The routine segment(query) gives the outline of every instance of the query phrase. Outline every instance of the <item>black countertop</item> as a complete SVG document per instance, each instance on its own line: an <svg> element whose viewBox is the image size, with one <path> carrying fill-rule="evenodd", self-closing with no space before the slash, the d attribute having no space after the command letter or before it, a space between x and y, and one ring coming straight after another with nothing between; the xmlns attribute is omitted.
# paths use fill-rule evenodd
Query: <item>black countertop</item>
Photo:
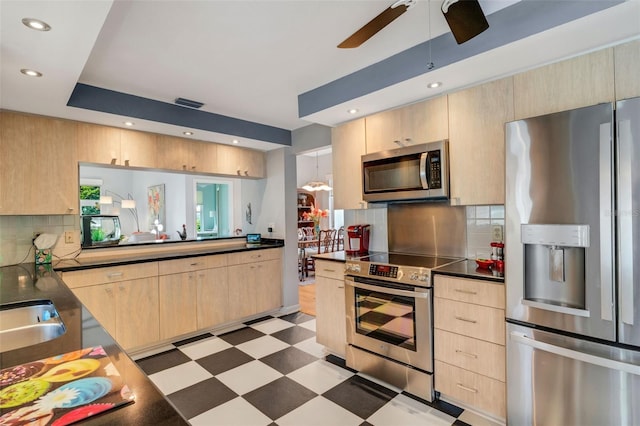
<svg viewBox="0 0 640 426"><path fill-rule="evenodd" d="M467 259L432 269L432 273L439 274L462 277L466 278L483 279L504 283L504 274L488 269L479 268L474 259Z"/></svg>
<svg viewBox="0 0 640 426"><path fill-rule="evenodd" d="M84 425L104 425L125 424L148 425L185 425L189 424L175 409L137 365L102 327L53 271L51 265L37 266L32 263L0 267L0 303L47 299L54 303L67 330L63 335L55 339L25 348L0 353L0 370L9 367L93 346L101 345L121 375L123 380L135 395L135 402L90 418L80 423Z"/></svg>
<svg viewBox="0 0 640 426"><path fill-rule="evenodd" d="M56 262L53 266L56 271L62 272L87 269L109 266L116 266L161 260L169 260L208 255L267 249L272 248L284 247L284 240L264 240L259 244L240 244L231 246L225 245L218 247L212 247L194 248L179 250L178 244L175 251L155 252L152 250L146 253L127 254L126 251L108 256L81 258Z"/></svg>

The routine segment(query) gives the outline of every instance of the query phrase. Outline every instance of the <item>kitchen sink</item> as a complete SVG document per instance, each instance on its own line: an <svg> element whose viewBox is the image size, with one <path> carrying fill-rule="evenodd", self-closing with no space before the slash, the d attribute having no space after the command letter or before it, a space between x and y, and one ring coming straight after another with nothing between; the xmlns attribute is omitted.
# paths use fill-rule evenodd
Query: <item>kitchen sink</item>
<svg viewBox="0 0 640 426"><path fill-rule="evenodd" d="M0 352L22 348L54 339L64 334L66 329L53 303L49 300L34 300L0 305Z"/></svg>

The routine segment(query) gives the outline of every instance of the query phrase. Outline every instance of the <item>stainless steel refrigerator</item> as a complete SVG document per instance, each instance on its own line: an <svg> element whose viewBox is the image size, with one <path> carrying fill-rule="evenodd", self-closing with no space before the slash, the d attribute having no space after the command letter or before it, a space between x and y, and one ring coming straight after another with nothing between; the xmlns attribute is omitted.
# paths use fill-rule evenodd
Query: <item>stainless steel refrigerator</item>
<svg viewBox="0 0 640 426"><path fill-rule="evenodd" d="M603 104L507 123L506 130L505 267L507 298L507 423L514 425L640 425L640 97L611 104Z"/></svg>

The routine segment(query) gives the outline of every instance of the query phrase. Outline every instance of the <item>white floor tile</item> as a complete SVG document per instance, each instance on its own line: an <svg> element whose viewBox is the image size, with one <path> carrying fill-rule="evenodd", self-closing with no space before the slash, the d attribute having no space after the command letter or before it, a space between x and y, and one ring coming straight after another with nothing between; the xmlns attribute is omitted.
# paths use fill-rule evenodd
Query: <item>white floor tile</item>
<svg viewBox="0 0 640 426"><path fill-rule="evenodd" d="M192 426L204 426L221 425L230 426L234 425L241 426L266 426L272 423L271 419L245 400L239 397L205 412L188 420Z"/></svg>
<svg viewBox="0 0 640 426"><path fill-rule="evenodd" d="M214 376L194 361L191 361L150 375L149 377L158 388L166 395L187 387Z"/></svg>
<svg viewBox="0 0 640 426"><path fill-rule="evenodd" d="M319 394L321 394L339 384L354 374L335 365L323 360L319 360L286 375L290 378Z"/></svg>
<svg viewBox="0 0 640 426"><path fill-rule="evenodd" d="M253 324L249 327L251 327L266 334L271 334L284 329L289 328L294 326L295 324L278 318L274 318L259 323Z"/></svg>
<svg viewBox="0 0 640 426"><path fill-rule="evenodd" d="M311 338L300 342L293 346L304 351L319 358L324 358L328 353L324 346L317 343L315 336Z"/></svg>
<svg viewBox="0 0 640 426"><path fill-rule="evenodd" d="M315 319L298 324L298 326L302 327L315 332L316 330L316 319L314 318Z"/></svg>
<svg viewBox="0 0 640 426"><path fill-rule="evenodd" d="M455 420L455 418L417 401L404 395L399 395L384 406L367 419L368 422L377 426L395 426L399 425L408 426L450 426Z"/></svg>
<svg viewBox="0 0 640 426"><path fill-rule="evenodd" d="M500 423L494 420L485 417L469 410L465 410L458 418L462 421L468 424L475 426L497 426L504 425L504 423Z"/></svg>
<svg viewBox="0 0 640 426"><path fill-rule="evenodd" d="M318 396L275 421L280 426L325 426L329 425L336 426L356 426L362 424L362 419L345 409L321 396Z"/></svg>
<svg viewBox="0 0 640 426"><path fill-rule="evenodd" d="M290 345L277 338L267 335L266 335L235 346L236 348L248 354L254 358L258 359L281 350L290 346Z"/></svg>
<svg viewBox="0 0 640 426"><path fill-rule="evenodd" d="M232 345L217 337L213 337L208 339L181 346L177 348L192 359L198 359L221 351L232 347Z"/></svg>
<svg viewBox="0 0 640 426"><path fill-rule="evenodd" d="M242 395L260 387L283 376L280 372L257 360L255 360L215 376L218 379L235 392Z"/></svg>

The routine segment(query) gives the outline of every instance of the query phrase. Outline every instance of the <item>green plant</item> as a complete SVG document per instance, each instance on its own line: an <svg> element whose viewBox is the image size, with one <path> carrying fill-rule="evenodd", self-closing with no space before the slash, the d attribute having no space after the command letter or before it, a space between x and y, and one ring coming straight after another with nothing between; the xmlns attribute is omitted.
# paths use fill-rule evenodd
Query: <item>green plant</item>
<svg viewBox="0 0 640 426"><path fill-rule="evenodd" d="M103 230L101 229L92 229L91 232L92 241L103 241L105 237L105 234Z"/></svg>

